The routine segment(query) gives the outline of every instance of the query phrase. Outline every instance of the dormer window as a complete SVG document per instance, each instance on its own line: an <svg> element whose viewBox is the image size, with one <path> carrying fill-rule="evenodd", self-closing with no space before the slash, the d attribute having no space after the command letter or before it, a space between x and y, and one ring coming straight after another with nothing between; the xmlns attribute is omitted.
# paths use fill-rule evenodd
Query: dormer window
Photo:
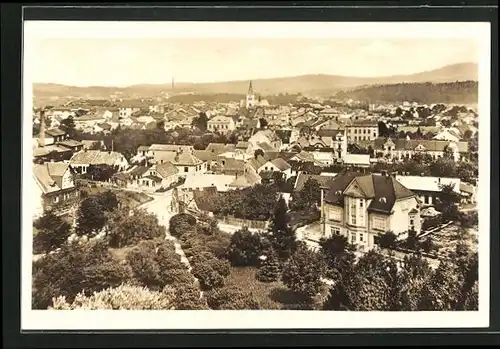
<svg viewBox="0 0 500 349"><path fill-rule="evenodd" d="M340 196L342 192L340 190L336 190L338 191L335 191L335 195L338 196Z"/></svg>
<svg viewBox="0 0 500 349"><path fill-rule="evenodd" d="M379 200L379 202L383 203L387 203L387 201L386 197L380 197Z"/></svg>

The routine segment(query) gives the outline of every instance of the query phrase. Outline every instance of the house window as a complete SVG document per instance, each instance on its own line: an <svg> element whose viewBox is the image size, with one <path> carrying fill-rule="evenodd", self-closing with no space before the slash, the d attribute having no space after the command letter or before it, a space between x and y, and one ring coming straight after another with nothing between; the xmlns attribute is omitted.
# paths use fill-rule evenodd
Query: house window
<svg viewBox="0 0 500 349"><path fill-rule="evenodd" d="M360 205L359 204L360 208L363 208L364 202L363 198L362 200L361 198L359 203Z"/></svg>
<svg viewBox="0 0 500 349"><path fill-rule="evenodd" d="M413 216L410 216L409 225L409 229L413 231L415 230L415 216L411 215Z"/></svg>
<svg viewBox="0 0 500 349"><path fill-rule="evenodd" d="M188 167L184 167L184 172L188 172L189 171Z"/></svg>
<svg viewBox="0 0 500 349"><path fill-rule="evenodd" d="M351 244L355 244L356 242L356 234L355 232L351 232Z"/></svg>
<svg viewBox="0 0 500 349"><path fill-rule="evenodd" d="M330 229L331 235L340 235L340 228L335 227L331 226Z"/></svg>
<svg viewBox="0 0 500 349"><path fill-rule="evenodd" d="M383 231L385 231L386 227L386 223L385 219L384 219L380 217L373 217L373 229Z"/></svg>
<svg viewBox="0 0 500 349"><path fill-rule="evenodd" d="M54 202L56 203L59 202L59 196L55 196L54 198Z"/></svg>
<svg viewBox="0 0 500 349"><path fill-rule="evenodd" d="M361 233L359 235L359 241L362 242L364 241L364 235L365 234Z"/></svg>

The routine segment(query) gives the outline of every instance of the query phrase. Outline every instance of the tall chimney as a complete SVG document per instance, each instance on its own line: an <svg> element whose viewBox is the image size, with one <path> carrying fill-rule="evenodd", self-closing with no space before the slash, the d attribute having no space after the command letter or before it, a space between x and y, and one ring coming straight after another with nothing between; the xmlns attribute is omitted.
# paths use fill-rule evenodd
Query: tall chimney
<svg viewBox="0 0 500 349"><path fill-rule="evenodd" d="M44 147L45 145L45 111L46 110L42 109L40 111L40 126L39 141L39 145L40 147Z"/></svg>

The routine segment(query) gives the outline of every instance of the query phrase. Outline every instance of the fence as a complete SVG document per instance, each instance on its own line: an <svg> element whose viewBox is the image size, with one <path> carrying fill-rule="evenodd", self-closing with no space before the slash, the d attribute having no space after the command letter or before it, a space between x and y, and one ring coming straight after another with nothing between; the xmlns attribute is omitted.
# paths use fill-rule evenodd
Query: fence
<svg viewBox="0 0 500 349"><path fill-rule="evenodd" d="M268 228L269 222L267 221L250 220L242 219L231 216L227 216L219 217L220 216L216 217L219 222L230 225L239 226L245 226L249 228L250 229L260 229L264 230Z"/></svg>

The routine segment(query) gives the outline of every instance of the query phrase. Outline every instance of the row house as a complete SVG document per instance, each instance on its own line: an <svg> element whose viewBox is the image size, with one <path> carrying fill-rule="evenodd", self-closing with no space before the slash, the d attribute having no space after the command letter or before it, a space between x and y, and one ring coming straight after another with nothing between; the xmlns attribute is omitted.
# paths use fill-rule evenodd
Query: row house
<svg viewBox="0 0 500 349"><path fill-rule="evenodd" d="M455 161L460 161L466 159L468 156L468 142L462 141L456 142L441 140L427 140L391 139L378 138L373 143L373 147L375 154L381 155L388 158L401 160L405 158L408 159L419 153L424 154L429 154L434 159L444 157L445 153L449 152Z"/></svg>
<svg viewBox="0 0 500 349"><path fill-rule="evenodd" d="M345 236L351 244L356 245L361 250L369 250L377 244L380 235L392 230L399 238L405 238L410 230L420 232L421 227L420 218L420 208L417 195L397 181L393 176L385 175L362 175L358 173L342 173L333 178L327 187L322 188L321 213L322 233L325 238L334 234Z"/></svg>

